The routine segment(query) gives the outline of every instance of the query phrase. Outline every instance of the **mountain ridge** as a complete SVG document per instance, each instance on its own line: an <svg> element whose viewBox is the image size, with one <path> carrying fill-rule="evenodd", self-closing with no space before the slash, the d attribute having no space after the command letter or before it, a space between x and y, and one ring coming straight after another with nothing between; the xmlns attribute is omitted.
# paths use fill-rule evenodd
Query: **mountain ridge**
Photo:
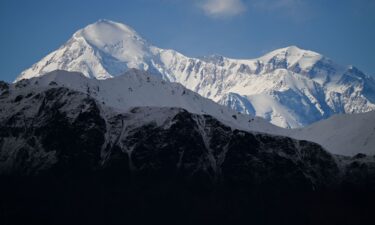
<svg viewBox="0 0 375 225"><path fill-rule="evenodd" d="M53 71L48 73L43 76L19 81L13 88L22 87L26 91L29 89L41 89L50 88L51 86L68 88L90 96L100 102L111 108L115 112L125 111L132 107L175 107L184 109L192 113L203 115L210 115L219 120L226 125L235 129L260 132L269 132L274 129L274 125L270 124L261 118L239 113L227 107L220 105L209 99L205 98L177 83L171 83L149 73L138 69L130 69L120 76L103 80L89 79L79 72L71 72L59 70Z"/></svg>

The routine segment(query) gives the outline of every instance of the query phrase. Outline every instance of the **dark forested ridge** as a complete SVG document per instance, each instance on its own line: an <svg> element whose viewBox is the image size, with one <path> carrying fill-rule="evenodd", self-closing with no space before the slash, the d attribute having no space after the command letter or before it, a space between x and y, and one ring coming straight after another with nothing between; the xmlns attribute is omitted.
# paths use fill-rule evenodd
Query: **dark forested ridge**
<svg viewBox="0 0 375 225"><path fill-rule="evenodd" d="M2 224L201 224L371 224L375 186L375 161L373 157L362 155L347 157L332 155L315 143L278 136L234 130L210 116L193 114L178 108L137 107L122 113L114 111L87 95L62 87L53 86L39 90L33 89L26 92L11 92L7 83L0 83L0 220Z"/></svg>

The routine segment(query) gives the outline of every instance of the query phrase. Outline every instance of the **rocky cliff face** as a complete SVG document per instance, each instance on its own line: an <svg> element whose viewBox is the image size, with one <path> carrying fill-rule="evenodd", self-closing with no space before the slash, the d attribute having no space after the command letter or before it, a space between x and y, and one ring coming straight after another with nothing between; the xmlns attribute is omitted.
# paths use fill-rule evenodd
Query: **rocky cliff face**
<svg viewBox="0 0 375 225"><path fill-rule="evenodd" d="M326 193L337 193L328 198L329 203L338 204L335 198L348 193L370 193L374 186L375 165L372 157L361 155L352 158L331 155L318 145L310 142L294 140L290 138L259 133L247 132L230 128L211 116L194 114L180 108L137 107L121 112L113 110L86 93L78 92L53 83L43 88L24 88L25 83L20 82L11 87L5 83L1 83L0 108L0 171L3 217L5 221L15 223L64 223L68 222L111 223L127 220L141 222L172 222L190 223L252 221L246 216L249 212L257 222L275 224L279 217L292 224L314 219L308 213L312 206L305 201L324 206ZM358 197L359 205L353 206L356 210L366 208L369 198ZM368 214L354 213L352 219L362 215L367 219ZM187 211L191 213L187 220L181 221ZM348 202L339 207L353 207ZM295 211L300 210L301 214L293 218ZM274 214L276 218L268 218L267 213ZM65 217L58 212L72 213ZM151 218L141 217L146 212ZM313 214L318 214L319 210L314 209Z"/></svg>

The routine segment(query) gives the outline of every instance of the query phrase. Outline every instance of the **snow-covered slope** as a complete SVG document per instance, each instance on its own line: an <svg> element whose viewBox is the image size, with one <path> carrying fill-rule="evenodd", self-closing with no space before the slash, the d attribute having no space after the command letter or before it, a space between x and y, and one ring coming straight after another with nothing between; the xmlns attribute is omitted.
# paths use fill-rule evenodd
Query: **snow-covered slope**
<svg viewBox="0 0 375 225"><path fill-rule="evenodd" d="M290 130L285 133L294 138L312 141L320 144L332 153L352 156L359 153L362 153L370 155L375 155L375 112L368 112L368 113L345 115L336 115L326 120L323 120L301 129Z"/></svg>
<svg viewBox="0 0 375 225"><path fill-rule="evenodd" d="M86 76L91 78L104 79L120 75L130 68L146 70L166 80L179 83L203 96L242 112L259 116L279 126L289 128L296 128L304 126L339 113L360 113L375 110L375 80L354 67L346 67L338 65L331 60L315 52L301 49L295 46L275 50L257 59L232 59L217 55L200 58L190 58L172 50L161 49L150 44L132 29L126 25L106 20L101 20L76 32L68 42L22 73L16 81L43 75L48 72L58 69L81 72Z"/></svg>
<svg viewBox="0 0 375 225"><path fill-rule="evenodd" d="M239 113L229 108L220 105L209 99L205 98L177 83L171 83L149 73L138 69L130 69L123 75L104 80L89 79L79 72L71 72L60 70L52 71L44 76L20 81L12 88L23 87L19 90L21 95L24 92L28 92L30 88L35 89L51 88L51 86L64 87L87 94L117 112L123 112L135 107L175 107L185 109L190 112L202 115L211 115L225 124L236 129L251 131L269 132L275 129L273 125L261 118Z"/></svg>

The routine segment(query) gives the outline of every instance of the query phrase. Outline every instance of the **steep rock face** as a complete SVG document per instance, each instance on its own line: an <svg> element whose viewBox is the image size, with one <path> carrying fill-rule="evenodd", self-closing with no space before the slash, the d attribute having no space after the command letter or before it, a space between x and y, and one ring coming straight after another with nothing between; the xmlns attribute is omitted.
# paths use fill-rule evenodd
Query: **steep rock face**
<svg viewBox="0 0 375 225"><path fill-rule="evenodd" d="M375 80L356 68L340 66L328 58L315 52L301 49L295 46L279 49L255 59L232 59L217 55L200 58L190 58L172 50L157 48L146 41L135 31L126 25L106 20L101 20L76 32L68 42L19 75L18 80L41 76L56 69L82 72L86 77L101 79L105 79L120 75L130 68L135 68L148 71L167 80L180 83L189 89L215 101L243 112L262 117L279 126L289 128L295 128L305 126L338 113L361 113L370 111L375 109ZM227 96L233 93L237 95L238 104L234 104Z"/></svg>

